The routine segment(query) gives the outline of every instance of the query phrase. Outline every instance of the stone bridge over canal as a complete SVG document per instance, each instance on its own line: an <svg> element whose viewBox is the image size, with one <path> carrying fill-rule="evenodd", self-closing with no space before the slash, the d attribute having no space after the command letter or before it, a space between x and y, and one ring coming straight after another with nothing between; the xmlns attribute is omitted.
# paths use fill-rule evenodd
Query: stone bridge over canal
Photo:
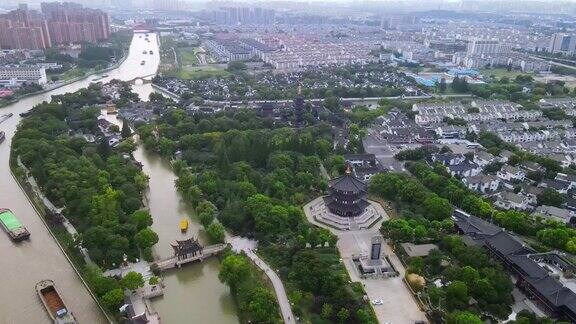
<svg viewBox="0 0 576 324"><path fill-rule="evenodd" d="M124 81L131 84L141 84L152 83L152 78L157 74L153 73L155 74L152 74L140 77L136 77L132 79Z"/></svg>

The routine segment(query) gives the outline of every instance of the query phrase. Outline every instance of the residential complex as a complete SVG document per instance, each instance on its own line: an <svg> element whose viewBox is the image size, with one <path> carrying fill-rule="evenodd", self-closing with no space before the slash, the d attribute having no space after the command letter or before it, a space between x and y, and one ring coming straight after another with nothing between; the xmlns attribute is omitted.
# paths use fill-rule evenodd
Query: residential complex
<svg viewBox="0 0 576 324"><path fill-rule="evenodd" d="M12 49L44 49L54 45L87 42L94 42L106 40L110 37L110 24L108 14L100 10L86 8L74 3L42 3L41 12L30 10L25 6L0 16L0 47Z"/></svg>
<svg viewBox="0 0 576 324"><path fill-rule="evenodd" d="M250 24L270 24L274 22L275 18L275 10L259 7L232 6L234 7L222 7L216 10L206 13L208 17L210 17L213 22L220 24L227 25Z"/></svg>

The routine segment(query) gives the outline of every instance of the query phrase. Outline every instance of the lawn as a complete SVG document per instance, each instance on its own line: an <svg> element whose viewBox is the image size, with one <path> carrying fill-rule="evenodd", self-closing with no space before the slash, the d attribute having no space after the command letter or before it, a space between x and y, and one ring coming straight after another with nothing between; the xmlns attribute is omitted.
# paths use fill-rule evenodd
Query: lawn
<svg viewBox="0 0 576 324"><path fill-rule="evenodd" d="M199 65L198 64L198 60L196 56L196 53L198 48L196 47L182 47L177 49L179 59L179 63L182 67Z"/></svg>
<svg viewBox="0 0 576 324"><path fill-rule="evenodd" d="M225 77L230 75L230 73L223 69L211 66L204 66L200 67L189 67L176 70L167 71L167 75L174 76L178 77L182 79L203 79L217 77Z"/></svg>
<svg viewBox="0 0 576 324"><path fill-rule="evenodd" d="M54 76L58 77L58 81L67 81L76 78L85 76L85 70L81 68L75 67L61 74L48 74L48 79L50 80L52 76Z"/></svg>
<svg viewBox="0 0 576 324"><path fill-rule="evenodd" d="M491 69L480 69L480 73L486 77L491 77L489 76L493 75L497 78L507 77L512 78L514 78L519 75L527 75L531 73L526 73L519 71L509 71L505 68L493 68Z"/></svg>

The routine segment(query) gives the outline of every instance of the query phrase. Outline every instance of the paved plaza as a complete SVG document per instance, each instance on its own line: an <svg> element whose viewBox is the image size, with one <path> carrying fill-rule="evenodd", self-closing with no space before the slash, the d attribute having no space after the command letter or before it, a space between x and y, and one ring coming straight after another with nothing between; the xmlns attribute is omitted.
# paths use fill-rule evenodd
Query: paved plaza
<svg viewBox="0 0 576 324"><path fill-rule="evenodd" d="M383 305L373 305L379 323L402 324L412 324L416 321L427 321L424 312L419 307L414 298L406 286L403 281L405 270L403 266L398 258L387 244L383 244L383 253L388 256L395 269L399 272L399 276L390 278L380 279L366 279L360 278L359 273L352 260L352 256L363 255L369 255L372 237L376 235L380 235L379 229L383 221L388 219L388 215L380 205L371 201L377 209L378 213L383 216L378 222L368 229L355 230L351 231L347 230L339 230L321 223L314 219L310 211L310 206L315 204L316 199L304 206L304 210L309 222L321 227L326 228L339 237L337 246L340 252L343 261L353 281L362 283L370 301L377 299L383 300Z"/></svg>
<svg viewBox="0 0 576 324"><path fill-rule="evenodd" d="M366 229L373 226L383 217L379 214L374 202L369 202L370 204L362 214L356 217L345 217L339 216L330 212L325 203L324 197L319 197L314 200L305 207L315 220L328 226L336 228L343 231L346 230L353 230Z"/></svg>

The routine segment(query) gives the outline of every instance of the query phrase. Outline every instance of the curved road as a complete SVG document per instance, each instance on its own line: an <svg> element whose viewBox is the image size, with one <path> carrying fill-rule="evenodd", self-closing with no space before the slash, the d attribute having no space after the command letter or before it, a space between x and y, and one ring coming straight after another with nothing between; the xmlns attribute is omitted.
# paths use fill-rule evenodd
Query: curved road
<svg viewBox="0 0 576 324"><path fill-rule="evenodd" d="M0 323L47 323L51 322L34 289L35 283L43 279L53 279L63 298L80 323L106 323L105 318L41 220L27 198L11 175L8 165L11 141L20 119L19 114L44 101L49 101L53 95L76 91L89 85L91 80L97 76L92 76L49 92L23 99L0 110L0 115L13 113L14 116L0 124L0 129L6 133L6 141L0 145L0 207L11 208L31 233L30 241L13 244L4 233L0 233L1 268L0 283L1 290L0 299ZM99 81L105 82L113 78L127 80L155 73L159 62L157 39L152 33L148 42L136 35L132 42L129 56L116 70L105 72L110 76ZM142 50L155 50L155 55L142 54ZM143 67L139 63L146 59L146 63Z"/></svg>

